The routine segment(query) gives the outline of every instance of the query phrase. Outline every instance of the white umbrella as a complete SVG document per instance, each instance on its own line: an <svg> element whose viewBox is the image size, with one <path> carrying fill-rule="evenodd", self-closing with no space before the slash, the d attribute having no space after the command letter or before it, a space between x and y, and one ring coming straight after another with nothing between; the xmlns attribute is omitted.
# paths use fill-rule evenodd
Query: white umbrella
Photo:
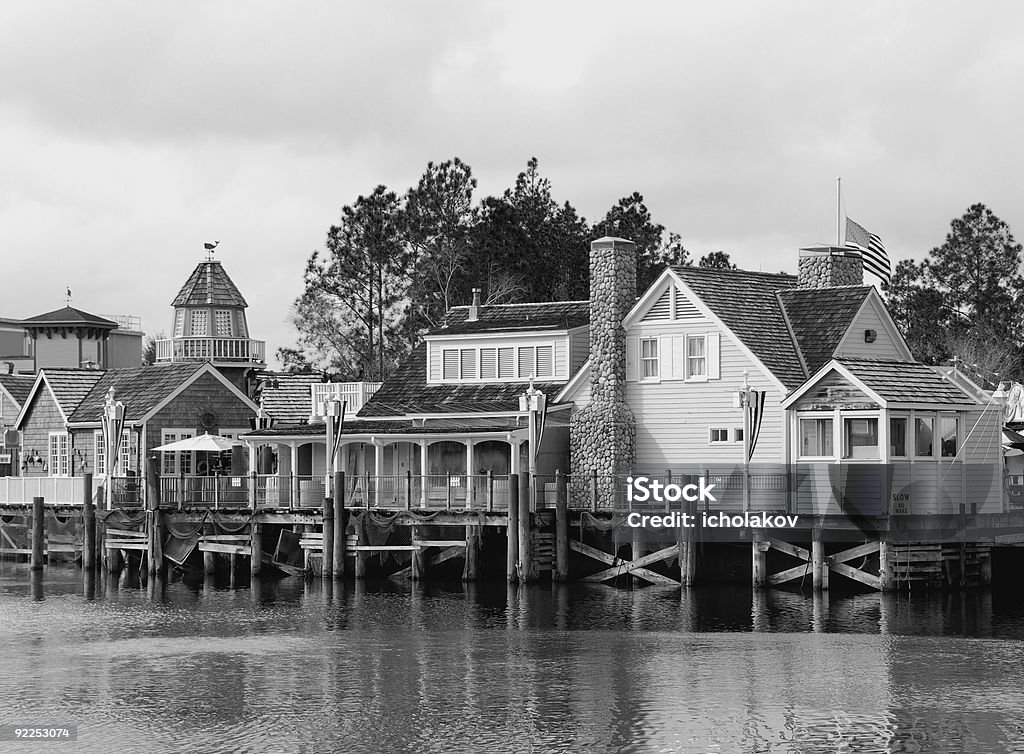
<svg viewBox="0 0 1024 754"><path fill-rule="evenodd" d="M152 450L159 451L173 451L184 452L193 451L218 452L225 451L244 444L242 442L207 433L202 435L184 439L157 447Z"/></svg>

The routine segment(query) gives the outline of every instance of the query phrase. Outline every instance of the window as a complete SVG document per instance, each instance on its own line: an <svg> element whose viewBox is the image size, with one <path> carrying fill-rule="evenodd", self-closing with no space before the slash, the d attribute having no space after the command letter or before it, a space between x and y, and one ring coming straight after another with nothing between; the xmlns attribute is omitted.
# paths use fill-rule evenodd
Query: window
<svg viewBox="0 0 1024 754"><path fill-rule="evenodd" d="M933 441L934 417L928 416L917 416L915 419L915 457L933 457Z"/></svg>
<svg viewBox="0 0 1024 754"><path fill-rule="evenodd" d="M175 314L174 337L184 337L185 317L185 311L182 309L177 309Z"/></svg>
<svg viewBox="0 0 1024 754"><path fill-rule="evenodd" d="M498 348L498 375L499 379L513 379L516 377L515 368L515 349L511 347Z"/></svg>
<svg viewBox="0 0 1024 754"><path fill-rule="evenodd" d="M710 428L709 433L709 443L714 444L727 443L729 440L729 431L725 428Z"/></svg>
<svg viewBox="0 0 1024 754"><path fill-rule="evenodd" d="M843 457L853 459L879 459L878 436L878 418L844 418Z"/></svg>
<svg viewBox="0 0 1024 754"><path fill-rule="evenodd" d="M536 377L551 377L554 375L553 354L553 347L549 345L547 346L536 346Z"/></svg>
<svg viewBox="0 0 1024 754"><path fill-rule="evenodd" d="M641 374L641 378L657 378L659 375L659 365L658 342L657 338L645 338L640 340Z"/></svg>
<svg viewBox="0 0 1024 754"><path fill-rule="evenodd" d="M907 433L907 418L891 418L890 423L889 438L890 456L897 457L905 457L907 454L907 447L906 443Z"/></svg>
<svg viewBox="0 0 1024 754"><path fill-rule="evenodd" d="M207 336L207 310L191 310L191 336Z"/></svg>
<svg viewBox="0 0 1024 754"><path fill-rule="evenodd" d="M743 429L741 426L740 428L734 428L733 433L733 442L738 443L744 442Z"/></svg>
<svg viewBox="0 0 1024 754"><path fill-rule="evenodd" d="M707 378L706 336L688 336L686 340L687 355L686 372L686 378Z"/></svg>
<svg viewBox="0 0 1024 754"><path fill-rule="evenodd" d="M193 466L193 452L161 452L162 457L161 468L161 474L165 476L191 475ZM161 432L161 444L167 444L181 440L191 438L194 434L192 430L164 429Z"/></svg>
<svg viewBox="0 0 1024 754"><path fill-rule="evenodd" d="M215 335L219 337L228 337L232 336L232 312L229 310L215 310Z"/></svg>
<svg viewBox="0 0 1024 754"><path fill-rule="evenodd" d="M447 380L455 380L459 378L459 349L443 349L443 356L442 379Z"/></svg>
<svg viewBox="0 0 1024 754"><path fill-rule="evenodd" d="M833 420L829 418L810 418L800 420L800 455L806 457L833 457Z"/></svg>
<svg viewBox="0 0 1024 754"><path fill-rule="evenodd" d="M481 379L497 379L497 348L482 348L480 351L480 375Z"/></svg>
<svg viewBox="0 0 1024 754"><path fill-rule="evenodd" d="M123 429L118 454L120 465L111 472L119 476L125 476L129 470L138 473L138 435L128 429ZM94 436L95 475L105 475L109 472L106 467L106 450L102 430L95 430Z"/></svg>
<svg viewBox="0 0 1024 754"><path fill-rule="evenodd" d="M519 369L518 374L519 378L523 379L536 376L535 369L535 352L534 347L520 347L518 350L518 365Z"/></svg>
<svg viewBox="0 0 1024 754"><path fill-rule="evenodd" d="M49 438L49 474L53 476L69 476L70 472L70 463L69 440L67 432L61 433L50 433Z"/></svg>
<svg viewBox="0 0 1024 754"><path fill-rule="evenodd" d="M958 424L956 416L943 414L939 419L940 447L940 455L944 458L956 458L958 450Z"/></svg>
<svg viewBox="0 0 1024 754"><path fill-rule="evenodd" d="M461 349L460 358L461 366L460 379L477 379L477 353L475 349Z"/></svg>

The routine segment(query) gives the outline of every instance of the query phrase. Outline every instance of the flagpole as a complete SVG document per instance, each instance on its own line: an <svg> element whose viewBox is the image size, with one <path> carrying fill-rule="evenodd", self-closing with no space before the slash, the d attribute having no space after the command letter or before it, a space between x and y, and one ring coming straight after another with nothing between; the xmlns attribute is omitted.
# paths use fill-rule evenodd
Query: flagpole
<svg viewBox="0 0 1024 754"><path fill-rule="evenodd" d="M841 229L841 177L837 177L837 239L836 246L842 246Z"/></svg>

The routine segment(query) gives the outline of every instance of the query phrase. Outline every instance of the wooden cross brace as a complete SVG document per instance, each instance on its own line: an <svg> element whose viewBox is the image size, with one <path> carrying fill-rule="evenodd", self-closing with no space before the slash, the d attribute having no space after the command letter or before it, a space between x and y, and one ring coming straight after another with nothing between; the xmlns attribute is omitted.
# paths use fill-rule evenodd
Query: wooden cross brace
<svg viewBox="0 0 1024 754"><path fill-rule="evenodd" d="M655 584L680 586L680 582L643 567L653 563L662 561L678 555L678 545L674 545L636 559L632 561L621 561L613 556L600 550L570 539L569 545L572 550L612 567L581 579L584 582L602 582L626 574L633 575Z"/></svg>
<svg viewBox="0 0 1024 754"><path fill-rule="evenodd" d="M847 561L878 552L880 547L879 542L869 542L826 557L824 563L829 570L876 589L881 589L879 577L846 565ZM800 565L773 574L768 577L768 585L772 586L803 577L811 572L811 554L807 549L769 537L771 547L803 561Z"/></svg>

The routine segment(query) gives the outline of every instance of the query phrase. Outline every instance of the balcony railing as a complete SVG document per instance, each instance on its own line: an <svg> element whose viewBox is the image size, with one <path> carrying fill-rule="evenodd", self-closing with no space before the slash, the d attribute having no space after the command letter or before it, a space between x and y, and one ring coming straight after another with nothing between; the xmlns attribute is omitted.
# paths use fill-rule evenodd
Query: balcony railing
<svg viewBox="0 0 1024 754"><path fill-rule="evenodd" d="M200 361L265 364L265 342L261 341L241 338L183 337L156 341L156 362Z"/></svg>
<svg viewBox="0 0 1024 754"><path fill-rule="evenodd" d="M325 403L334 400L346 402L346 415L350 417L358 411L380 387L382 383L372 382L351 382L349 383L324 383L311 385L311 417L322 417L326 415Z"/></svg>

